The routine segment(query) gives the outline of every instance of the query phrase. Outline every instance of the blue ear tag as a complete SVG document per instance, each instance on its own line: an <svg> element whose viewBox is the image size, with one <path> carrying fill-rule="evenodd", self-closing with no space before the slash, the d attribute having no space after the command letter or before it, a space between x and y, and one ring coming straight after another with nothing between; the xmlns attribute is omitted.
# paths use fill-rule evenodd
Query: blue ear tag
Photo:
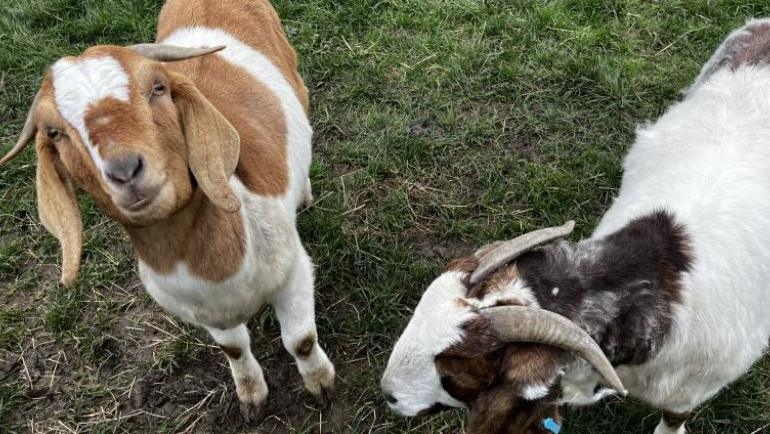
<svg viewBox="0 0 770 434"><path fill-rule="evenodd" d="M542 421L543 425L543 427L549 431L554 434L559 434L561 430L561 426L552 418L548 417L550 418L547 418Z"/></svg>

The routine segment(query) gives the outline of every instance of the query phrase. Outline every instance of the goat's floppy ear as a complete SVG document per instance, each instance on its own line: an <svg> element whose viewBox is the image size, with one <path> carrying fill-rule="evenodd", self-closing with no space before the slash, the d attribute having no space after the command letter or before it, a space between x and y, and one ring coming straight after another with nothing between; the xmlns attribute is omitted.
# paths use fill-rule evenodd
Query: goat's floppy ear
<svg viewBox="0 0 770 434"><path fill-rule="evenodd" d="M179 74L173 74L172 95L179 111L182 126L187 145L189 167L203 192L218 207L229 212L236 212L240 207L240 202L230 186L228 180L235 170L240 152L240 141L238 133L230 123L210 102L189 79Z"/></svg>
<svg viewBox="0 0 770 434"><path fill-rule="evenodd" d="M65 286L71 286L77 277L82 251L83 226L80 213L73 185L69 179L63 177L56 163L58 157L56 151L50 145L38 142L37 147L37 167L36 182L38 209L40 218L45 228L55 237L59 240L62 250L62 268L61 283Z"/></svg>

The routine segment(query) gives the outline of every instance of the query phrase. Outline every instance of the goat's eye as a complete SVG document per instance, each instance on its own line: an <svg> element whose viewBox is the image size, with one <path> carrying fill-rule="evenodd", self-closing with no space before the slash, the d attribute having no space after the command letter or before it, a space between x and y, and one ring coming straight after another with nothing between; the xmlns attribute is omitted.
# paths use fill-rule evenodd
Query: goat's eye
<svg viewBox="0 0 770 434"><path fill-rule="evenodd" d="M57 141L61 139L62 135L62 133L58 130L54 128L47 128L46 130L46 134L48 138L54 141Z"/></svg>
<svg viewBox="0 0 770 434"><path fill-rule="evenodd" d="M160 96L166 93L167 89L166 85L162 83L155 83L153 86L152 91L152 95L150 95L154 97L156 96Z"/></svg>

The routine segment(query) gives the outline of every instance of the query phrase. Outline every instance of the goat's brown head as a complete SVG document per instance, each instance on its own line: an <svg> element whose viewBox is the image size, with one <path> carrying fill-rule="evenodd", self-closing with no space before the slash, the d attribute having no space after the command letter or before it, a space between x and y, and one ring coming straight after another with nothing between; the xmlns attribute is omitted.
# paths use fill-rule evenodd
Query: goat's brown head
<svg viewBox="0 0 770 434"><path fill-rule="evenodd" d="M554 313L537 308L537 302L516 272L515 258L537 245L568 234L574 226L570 223L562 227L532 232L509 242L494 244L480 249L473 257L453 262L426 290L407 327L395 346L382 379L382 387L389 406L397 413L408 416L425 414L448 407L468 407L471 411L468 433L550 433L544 421L559 422L558 402L560 372L577 354L593 365L611 386L623 392L623 387L607 359L590 336L569 320Z"/></svg>
<svg viewBox="0 0 770 434"><path fill-rule="evenodd" d="M56 62L46 75L30 110L20 139L0 163L11 161L34 138L37 157L37 188L39 213L44 226L61 242L63 251L62 282L68 286L76 278L82 247L82 223L74 189L79 188L90 194L107 215L128 226L144 226L168 217L186 205L197 187L217 206L231 213L239 208L239 203L228 183L237 163L239 152L239 138L235 129L184 75L175 72L162 62L187 59L215 52L225 47L199 49L147 44L133 47L95 46L76 57L65 57Z"/></svg>

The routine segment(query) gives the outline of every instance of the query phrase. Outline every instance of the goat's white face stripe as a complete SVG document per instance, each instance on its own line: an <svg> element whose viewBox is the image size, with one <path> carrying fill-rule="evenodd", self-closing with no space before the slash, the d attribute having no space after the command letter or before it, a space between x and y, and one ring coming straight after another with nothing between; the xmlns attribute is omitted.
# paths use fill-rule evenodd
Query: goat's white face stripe
<svg viewBox="0 0 770 434"><path fill-rule="evenodd" d="M461 341L464 333L460 326L475 315L470 308L460 303L467 291L462 280L467 273L451 271L443 274L433 281L424 294L405 330L395 345L381 383L399 400L391 408L398 413L409 416L414 415L436 403L440 403L455 407L463 407L464 403L455 399L444 390L433 359L452 345Z"/></svg>
<svg viewBox="0 0 770 434"><path fill-rule="evenodd" d="M85 123L85 117L87 109L105 98L111 97L125 102L129 102L129 78L121 64L111 56L106 55L98 57L81 59L61 59L52 66L54 95L57 107L60 113L64 118L79 134L99 171L103 171L104 163L90 139Z"/></svg>

